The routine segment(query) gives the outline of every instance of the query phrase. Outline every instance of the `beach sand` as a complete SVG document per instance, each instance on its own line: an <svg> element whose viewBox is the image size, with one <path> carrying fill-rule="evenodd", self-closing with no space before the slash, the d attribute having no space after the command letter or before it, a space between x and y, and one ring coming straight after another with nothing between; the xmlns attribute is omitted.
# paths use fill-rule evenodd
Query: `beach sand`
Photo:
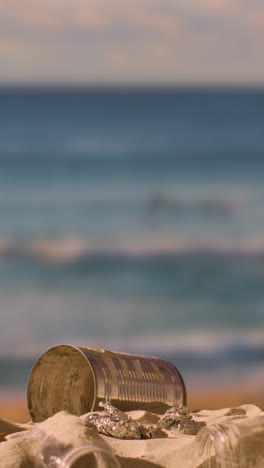
<svg viewBox="0 0 264 468"><path fill-rule="evenodd" d="M209 409L209 410L233 407L239 406L243 404L253 404L264 410L264 400L262 391L256 392L247 392L240 390L239 392L237 389L225 391L213 391L209 388L208 390L196 392L188 392L187 406L192 411L200 409ZM30 421L30 416L27 408L26 395L10 396L0 396L0 418L7 419L16 422L24 423Z"/></svg>
<svg viewBox="0 0 264 468"><path fill-rule="evenodd" d="M264 413L256 405L244 405L231 412L229 407L216 410L200 410L191 416L193 422L199 426L201 422L206 425L199 434L198 438L183 431L179 431L178 426L160 430L153 438L132 440L124 438L120 439L106 435L98 435L91 426L87 426L84 422L87 418L87 414L81 417L74 416L62 411L40 423L36 424L32 431L32 425L11 425L6 421L2 421L2 430L5 430L6 438L0 445L0 468L12 468L25 466L34 468L43 433L52 439L55 437L63 447L79 447L85 439L104 442L111 448L114 455L120 464L120 468L176 468L191 468L195 459L195 466L203 466L202 462L209 457L214 466L215 450L222 461L238 466L237 461L242 468L252 466L259 468L263 468L264 452L263 442L264 426ZM142 424L147 428L158 422L159 416L150 412L138 410L126 413L134 420ZM77 466L84 466L83 459ZM209 434L214 434L213 440ZM87 463L87 459L85 459L85 467ZM216 436L217 443L214 442Z"/></svg>
<svg viewBox="0 0 264 468"><path fill-rule="evenodd" d="M27 407L26 397L21 396L13 397L15 396L9 397L6 396L2 397L0 395L0 418L7 419L16 422L25 423L31 420Z"/></svg>
<svg viewBox="0 0 264 468"><path fill-rule="evenodd" d="M235 407L246 404L253 404L257 406L262 409L264 409L264 400L263 393L261 389L257 392L240 390L236 389L232 390L218 391L211 391L211 388L206 391L200 391L197 393L190 393L188 397L187 405L189 409L193 411L199 409L207 409L211 410L224 408Z"/></svg>

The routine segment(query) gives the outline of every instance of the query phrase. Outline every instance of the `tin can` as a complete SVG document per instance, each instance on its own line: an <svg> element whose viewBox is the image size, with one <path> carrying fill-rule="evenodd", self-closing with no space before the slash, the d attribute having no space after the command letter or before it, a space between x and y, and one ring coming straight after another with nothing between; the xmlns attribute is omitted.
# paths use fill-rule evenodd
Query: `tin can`
<svg viewBox="0 0 264 468"><path fill-rule="evenodd" d="M115 406L121 410L126 411L137 409L147 410L158 413L164 411L170 407L182 404L186 406L186 391L184 382L180 373L170 362L151 356L114 352L109 350L79 347L66 344L61 344L50 348L38 358L31 371L28 382L27 391L28 408L33 421L40 422L60 411L64 410L76 415L81 415L99 409L98 405L100 401L109 400Z"/></svg>

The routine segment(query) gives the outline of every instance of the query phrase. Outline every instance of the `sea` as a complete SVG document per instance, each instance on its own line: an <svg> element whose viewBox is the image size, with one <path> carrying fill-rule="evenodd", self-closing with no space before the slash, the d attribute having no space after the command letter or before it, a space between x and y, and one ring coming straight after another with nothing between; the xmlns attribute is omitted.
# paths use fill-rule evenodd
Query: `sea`
<svg viewBox="0 0 264 468"><path fill-rule="evenodd" d="M215 389L263 388L264 382L264 89L223 88L101 87L76 88L36 87L0 87L0 395L25 391L30 369L37 358L51 346L62 343L158 356L171 361L180 370L189 391Z"/></svg>

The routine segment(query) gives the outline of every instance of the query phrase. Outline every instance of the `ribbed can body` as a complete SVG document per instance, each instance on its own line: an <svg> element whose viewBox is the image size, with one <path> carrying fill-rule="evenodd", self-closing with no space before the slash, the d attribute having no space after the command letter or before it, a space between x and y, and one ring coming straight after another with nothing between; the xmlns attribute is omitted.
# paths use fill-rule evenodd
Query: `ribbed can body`
<svg viewBox="0 0 264 468"><path fill-rule="evenodd" d="M91 411L98 410L98 405L100 401L110 400L114 406L125 411L135 409L146 409L156 412L164 411L168 407L186 403L186 392L184 382L179 372L170 362L154 357L116 352L100 349L77 347L69 345L57 345L42 354L32 368L28 383L28 407L33 421L41 421L61 410L65 410L73 414L80 415Z"/></svg>

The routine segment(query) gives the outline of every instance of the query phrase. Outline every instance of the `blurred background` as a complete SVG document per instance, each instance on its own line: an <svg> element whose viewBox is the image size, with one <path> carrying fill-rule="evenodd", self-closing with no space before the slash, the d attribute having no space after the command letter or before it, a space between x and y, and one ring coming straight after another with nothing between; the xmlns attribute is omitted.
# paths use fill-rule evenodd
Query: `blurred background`
<svg viewBox="0 0 264 468"><path fill-rule="evenodd" d="M28 0L24 2L1 0L0 7L0 377L1 414L14 407L14 399L24 401L28 375L36 358L54 344L67 343L156 355L170 360L181 372L186 383L190 407L206 406L212 408L243 403L263 404L264 318L264 67L262 47L264 36L264 9L262 1L230 0L181 0L62 0Z"/></svg>

